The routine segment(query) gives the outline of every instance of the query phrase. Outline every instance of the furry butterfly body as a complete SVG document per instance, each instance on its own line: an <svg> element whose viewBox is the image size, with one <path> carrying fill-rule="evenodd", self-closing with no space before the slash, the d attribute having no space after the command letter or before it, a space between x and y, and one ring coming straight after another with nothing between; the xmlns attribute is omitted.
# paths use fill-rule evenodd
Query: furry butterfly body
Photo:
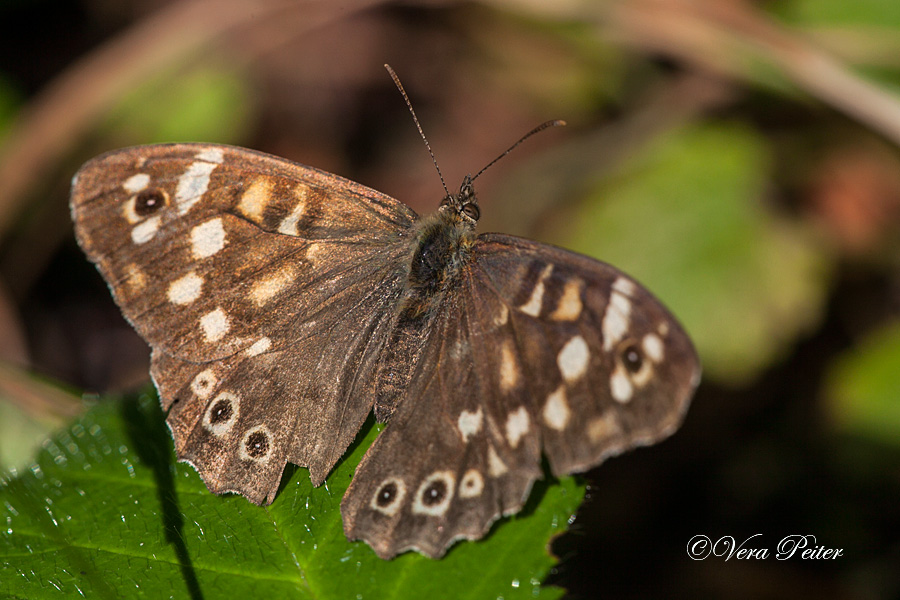
<svg viewBox="0 0 900 600"><path fill-rule="evenodd" d="M699 363L689 338L668 311L639 284L609 265L570 252L512 236L474 233L480 212L470 178L430 216L422 218L396 199L334 175L251 150L211 144L175 144L127 148L92 159L74 177L71 205L78 242L106 280L125 316L153 348L151 368L180 459L193 465L213 493L238 492L259 505L274 500L286 462L308 467L314 486L321 483L355 437L370 411L389 424L364 457L341 505L347 538L364 540L385 559L410 549L438 558L457 538L480 539L499 516L519 511L540 471L542 452L555 475L583 471L624 450L664 438L679 426L699 378Z"/></svg>

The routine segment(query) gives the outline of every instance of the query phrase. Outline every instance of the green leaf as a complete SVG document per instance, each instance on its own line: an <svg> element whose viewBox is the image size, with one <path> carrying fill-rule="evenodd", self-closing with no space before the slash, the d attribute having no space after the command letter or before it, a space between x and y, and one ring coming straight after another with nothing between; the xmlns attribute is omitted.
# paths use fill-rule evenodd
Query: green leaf
<svg viewBox="0 0 900 600"><path fill-rule="evenodd" d="M305 469L289 468L274 504L258 508L239 496L216 496L208 492L192 467L174 463L172 443L156 398L143 397L99 404L73 426L46 443L35 465L24 473L7 477L0 487L0 510L5 518L0 530L0 595L35 599L84 596L92 598L237 597L342 599L353 598L558 598L563 590L538 585L556 561L546 551L550 537L564 530L585 492L571 477L552 484L538 482L524 511L515 517L502 519L484 541L459 543L440 561L409 552L391 561L380 560L365 543L345 540L338 506L354 470L377 431L371 426L320 488L312 488Z"/></svg>
<svg viewBox="0 0 900 600"><path fill-rule="evenodd" d="M860 434L868 438L887 442L895 445L900 444L900 373L900 322L896 322L877 331L839 359L828 375L826 387L832 421L842 430Z"/></svg>
<svg viewBox="0 0 900 600"><path fill-rule="evenodd" d="M740 383L751 378L788 348L797 336L819 320L826 290L828 265L807 232L768 211L761 201L770 159L762 138L742 126L722 124L697 125L668 132L643 149L613 180L602 182L557 229L555 242L609 262L646 284L676 315L691 335L703 360L705 374L727 383Z"/></svg>

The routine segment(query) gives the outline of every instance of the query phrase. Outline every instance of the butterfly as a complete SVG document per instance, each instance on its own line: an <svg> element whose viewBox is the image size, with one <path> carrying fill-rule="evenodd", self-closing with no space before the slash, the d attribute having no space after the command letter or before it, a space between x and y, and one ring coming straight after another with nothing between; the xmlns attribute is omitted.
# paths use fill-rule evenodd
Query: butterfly
<svg viewBox="0 0 900 600"><path fill-rule="evenodd" d="M193 466L212 493L237 492L258 505L273 502L287 461L308 468L313 486L320 485L354 439L371 410L387 426L366 453L340 504L347 539L363 539L384 559L412 549L436 559L458 539L481 539L498 517L519 512L541 472L542 452L555 476L584 471L629 448L659 441L679 427L700 377L699 362L689 337L668 310L636 281L610 265L565 250L509 235L474 232L480 211L471 176L465 178L458 193L447 193L434 214L422 218L399 200L333 174L248 149L216 144L163 144L120 149L89 160L72 179L71 208L78 243L103 276L125 317L152 347L151 370L180 460Z"/></svg>

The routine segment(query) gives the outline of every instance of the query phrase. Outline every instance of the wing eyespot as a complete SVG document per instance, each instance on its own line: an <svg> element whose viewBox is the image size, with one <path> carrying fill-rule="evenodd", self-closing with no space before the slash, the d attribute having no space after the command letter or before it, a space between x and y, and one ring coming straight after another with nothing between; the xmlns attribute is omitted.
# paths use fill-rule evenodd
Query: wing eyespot
<svg viewBox="0 0 900 600"><path fill-rule="evenodd" d="M393 516L398 512L402 505L406 495L406 487L402 480L392 477L383 481L371 499L370 504L371 508L387 516Z"/></svg>
<svg viewBox="0 0 900 600"><path fill-rule="evenodd" d="M135 214L141 217L147 217L157 212L168 204L169 200L168 194L164 190L157 188L149 188L141 191L135 196L134 205L134 210Z"/></svg>
<svg viewBox="0 0 900 600"><path fill-rule="evenodd" d="M634 343L626 344L620 354L622 363L629 372L633 374L640 372L644 364L644 358L643 353L639 347Z"/></svg>
<svg viewBox="0 0 900 600"><path fill-rule="evenodd" d="M395 482L390 482L379 490L375 501L379 507L386 507L393 503L398 492L397 486Z"/></svg>
<svg viewBox="0 0 900 600"><path fill-rule="evenodd" d="M265 425L260 425L251 429L245 433L241 441L240 450L240 459L259 463L266 462L271 456L273 449L273 438L271 433Z"/></svg>

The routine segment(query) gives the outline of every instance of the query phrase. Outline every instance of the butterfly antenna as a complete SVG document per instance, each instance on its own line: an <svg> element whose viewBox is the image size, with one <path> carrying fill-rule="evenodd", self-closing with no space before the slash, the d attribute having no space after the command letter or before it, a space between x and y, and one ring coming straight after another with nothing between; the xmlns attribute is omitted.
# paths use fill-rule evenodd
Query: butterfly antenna
<svg viewBox="0 0 900 600"><path fill-rule="evenodd" d="M406 92L395 71L391 68L389 64L384 64L384 66L389 73L399 91L402 95L408 107L418 131L424 142L432 159L434 165L437 171L443 187L447 196L451 195L447 187L433 152L421 126L411 103Z"/></svg>
<svg viewBox="0 0 900 600"><path fill-rule="evenodd" d="M566 122L563 120L553 120L542 123L527 133L505 151L489 163L483 168L473 177L470 179L473 181L490 167L512 151L515 148L530 137L550 127L565 126Z"/></svg>

